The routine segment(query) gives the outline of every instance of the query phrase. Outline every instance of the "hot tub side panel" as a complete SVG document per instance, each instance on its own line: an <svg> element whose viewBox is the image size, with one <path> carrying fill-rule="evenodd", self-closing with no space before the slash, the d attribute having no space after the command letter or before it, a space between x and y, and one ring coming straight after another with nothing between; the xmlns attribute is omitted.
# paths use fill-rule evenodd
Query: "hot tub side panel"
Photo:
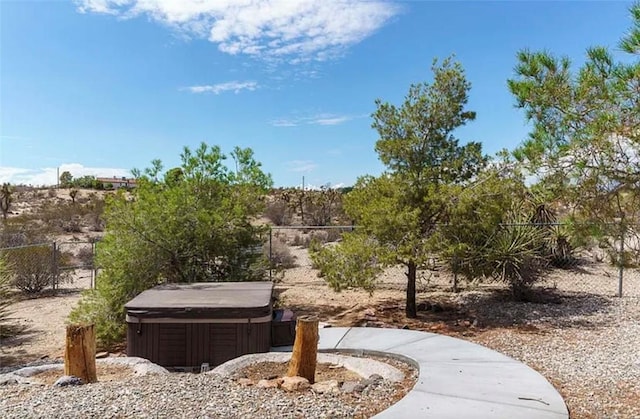
<svg viewBox="0 0 640 419"><path fill-rule="evenodd" d="M250 323L128 323L127 338L127 355L145 358L153 362L166 367L198 367L203 363L208 363L212 366L216 366L239 356L252 353L268 352L270 348L270 338L271 322Z"/></svg>

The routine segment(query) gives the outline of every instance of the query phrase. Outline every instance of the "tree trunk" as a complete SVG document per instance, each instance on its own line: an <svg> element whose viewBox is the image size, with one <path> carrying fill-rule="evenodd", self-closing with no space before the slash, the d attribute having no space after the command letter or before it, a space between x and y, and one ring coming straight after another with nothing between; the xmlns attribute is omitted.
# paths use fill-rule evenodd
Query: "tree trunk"
<svg viewBox="0 0 640 419"><path fill-rule="evenodd" d="M74 376L80 378L86 383L92 383L97 382L96 363L95 361L96 349L94 325L68 325L66 331L66 345L64 361L64 371L65 375Z"/></svg>
<svg viewBox="0 0 640 419"><path fill-rule="evenodd" d="M417 267L415 262L411 261L407 264L408 270L406 274L408 282L407 282L406 305L406 316L409 318L417 318L416 299L416 275Z"/></svg>
<svg viewBox="0 0 640 419"><path fill-rule="evenodd" d="M317 355L317 347L319 339L318 332L318 318L314 316L304 316L297 319L296 334L292 355L287 372L287 376L298 376L306 378L312 384L314 383Z"/></svg>

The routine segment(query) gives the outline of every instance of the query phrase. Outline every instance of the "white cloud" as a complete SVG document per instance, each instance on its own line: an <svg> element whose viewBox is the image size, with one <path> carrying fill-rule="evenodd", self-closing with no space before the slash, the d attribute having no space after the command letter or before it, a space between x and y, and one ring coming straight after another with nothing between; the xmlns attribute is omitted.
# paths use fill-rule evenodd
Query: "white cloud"
<svg viewBox="0 0 640 419"><path fill-rule="evenodd" d="M306 116L287 118L281 118L273 120L270 122L272 126L279 127L290 127L302 125L313 125L332 126L341 124L362 117L359 116L326 114L320 114L312 116Z"/></svg>
<svg viewBox="0 0 640 419"><path fill-rule="evenodd" d="M144 15L160 23L171 27L186 35L207 38L218 46L219 50L232 55L241 54L269 60L287 61L293 64L314 60L323 61L340 56L347 48L360 42L373 34L400 12L400 5L382 0L194 0L76 0L80 12L109 14L127 18Z"/></svg>
<svg viewBox="0 0 640 419"><path fill-rule="evenodd" d="M278 119L276 120L271 121L271 125L272 125L276 127L293 127L298 125L297 121L285 119Z"/></svg>
<svg viewBox="0 0 640 419"><path fill-rule="evenodd" d="M51 186L57 184L57 168L52 168L30 169L10 167L0 167L0 183L8 182L15 185L19 184L37 186ZM118 168L110 168L86 167L77 163L70 163L58 166L60 175L65 171L69 171L75 179L84 176L109 177L118 176L116 177L130 176L129 170Z"/></svg>
<svg viewBox="0 0 640 419"><path fill-rule="evenodd" d="M310 122L311 124L324 125L338 125L343 123L353 118L349 117L343 116L341 117L319 118L315 119Z"/></svg>
<svg viewBox="0 0 640 419"><path fill-rule="evenodd" d="M311 172L319 166L312 161L308 160L294 160L286 163L288 170L294 172Z"/></svg>
<svg viewBox="0 0 640 419"><path fill-rule="evenodd" d="M193 93L212 93L216 95L228 91L232 91L237 94L241 91L244 90L254 91L258 86L257 82L253 81L246 81L242 82L238 81L231 81L229 82L220 83L212 85L208 85L190 86L183 89L183 90L187 90Z"/></svg>
<svg viewBox="0 0 640 419"><path fill-rule="evenodd" d="M305 184L304 187L305 190L320 190L327 187L332 189L336 189L344 187L346 185L343 183L332 184L329 182L319 186L314 184ZM299 188L303 188L301 187L304 185L300 184L296 186Z"/></svg>

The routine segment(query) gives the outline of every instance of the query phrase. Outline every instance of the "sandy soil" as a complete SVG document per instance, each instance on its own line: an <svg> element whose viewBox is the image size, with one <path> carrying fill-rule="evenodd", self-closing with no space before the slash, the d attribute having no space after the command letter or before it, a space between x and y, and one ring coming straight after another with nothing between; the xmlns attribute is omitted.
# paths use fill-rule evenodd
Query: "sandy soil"
<svg viewBox="0 0 640 419"><path fill-rule="evenodd" d="M11 306L12 317L18 325L24 327L25 331L15 338L5 339L0 346L0 367L16 364L25 364L43 358L49 358L53 359L62 358L64 354L65 334L65 325L67 317L72 309L77 303L81 296L81 291L90 287L90 276L77 277L72 283L61 284L59 292L55 295L40 298L26 299L17 302Z"/></svg>

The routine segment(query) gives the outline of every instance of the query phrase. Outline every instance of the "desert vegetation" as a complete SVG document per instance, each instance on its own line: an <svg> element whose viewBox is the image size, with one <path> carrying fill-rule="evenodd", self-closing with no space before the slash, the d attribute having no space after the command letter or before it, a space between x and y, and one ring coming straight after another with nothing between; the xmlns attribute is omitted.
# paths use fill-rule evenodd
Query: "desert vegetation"
<svg viewBox="0 0 640 419"><path fill-rule="evenodd" d="M268 265L262 255L261 247L265 240L266 227L251 222L263 211L265 194L271 186L271 177L262 171L251 150L237 148L230 154L236 166L233 171L224 164L226 157L218 147L204 144L194 151L185 148L181 156L182 165L161 177L162 163L154 160L151 167L137 173L137 188L128 195L120 191L108 199L104 215L106 226L105 234L98 246L97 262L101 268L100 277L95 290L88 291L70 317L74 322L90 322L95 324L99 341L104 345L120 342L124 336L124 304L139 293L160 283L177 282L236 281L263 279Z"/></svg>

